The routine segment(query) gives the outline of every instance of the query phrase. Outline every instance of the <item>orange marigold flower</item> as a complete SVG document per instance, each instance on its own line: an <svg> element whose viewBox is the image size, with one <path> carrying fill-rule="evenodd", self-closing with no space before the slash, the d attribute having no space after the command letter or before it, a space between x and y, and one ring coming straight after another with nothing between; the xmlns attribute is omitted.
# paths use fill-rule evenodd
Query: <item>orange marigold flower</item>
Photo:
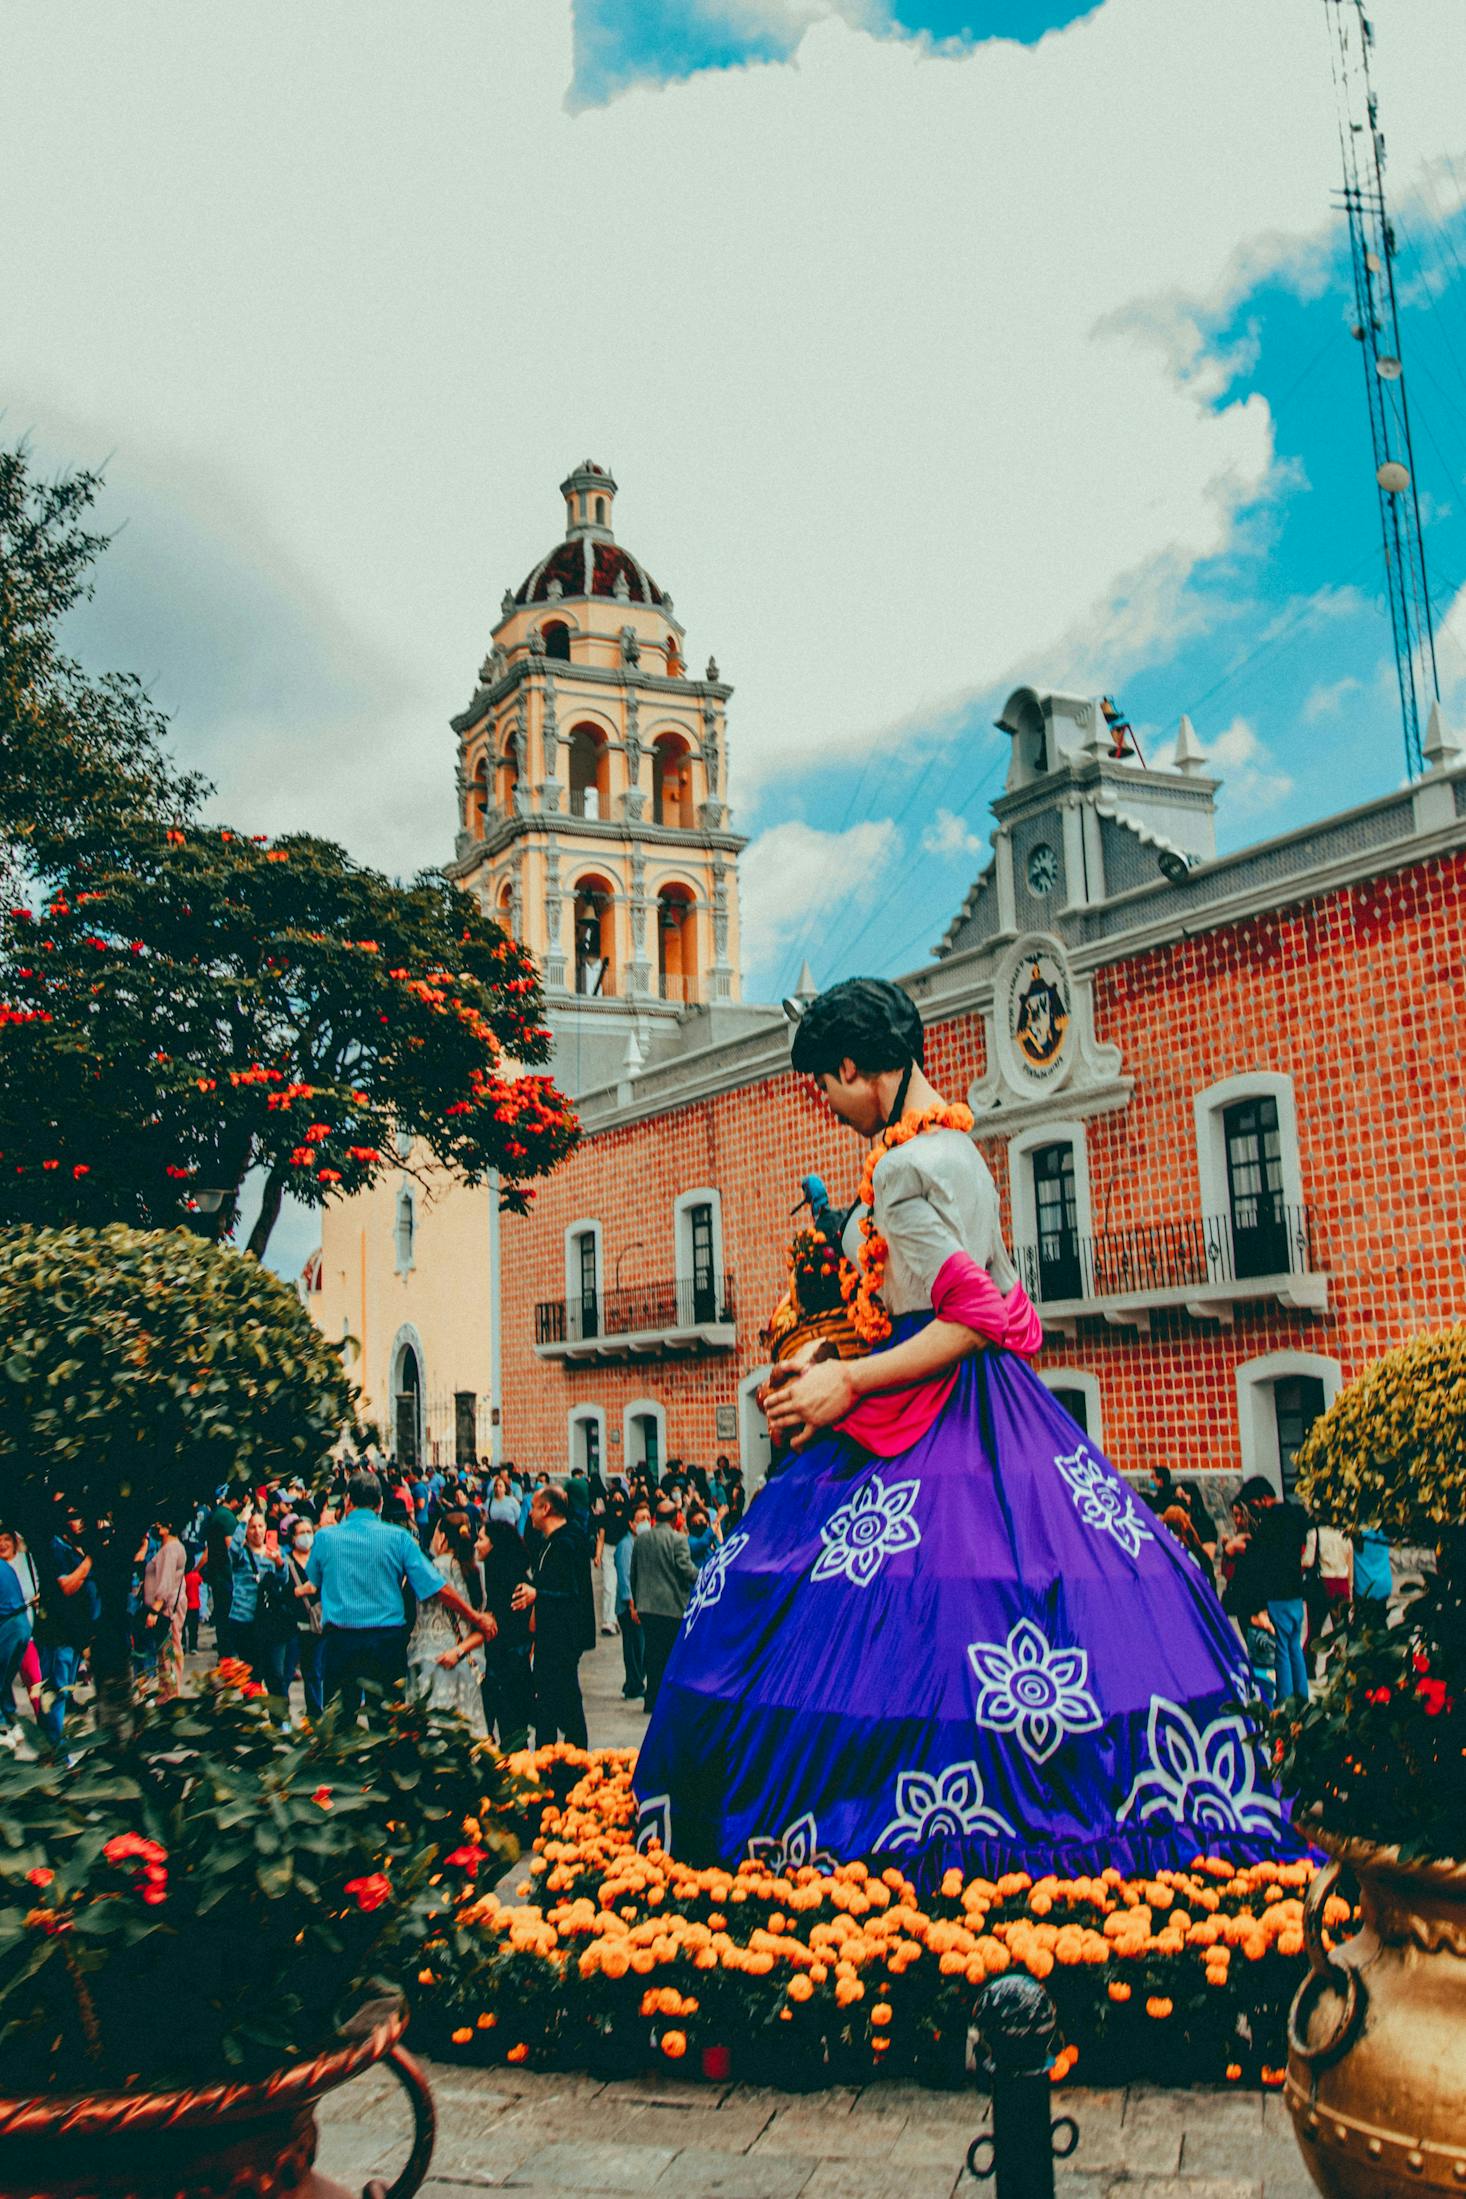
<svg viewBox="0 0 1466 2199"><path fill-rule="evenodd" d="M528 2059L529 2051L528 2045L521 2042L509 2048L506 2054L506 2061L512 2063L523 2063Z"/></svg>
<svg viewBox="0 0 1466 2199"><path fill-rule="evenodd" d="M663 2033L660 2041L661 2051L670 2059L681 2059L687 2051L687 2039L684 2032L674 2029Z"/></svg>

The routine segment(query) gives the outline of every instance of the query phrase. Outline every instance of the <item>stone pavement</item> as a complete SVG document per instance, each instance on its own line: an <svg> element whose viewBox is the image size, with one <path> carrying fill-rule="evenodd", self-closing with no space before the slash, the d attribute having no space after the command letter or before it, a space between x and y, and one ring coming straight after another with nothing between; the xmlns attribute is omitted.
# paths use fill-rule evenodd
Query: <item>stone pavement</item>
<svg viewBox="0 0 1466 2199"><path fill-rule="evenodd" d="M610 2083L570 2074L432 2066L440 2132L424 2199L466 2199L499 2190L509 2199L612 2199L612 2195L653 2194L665 2199L979 2199L982 2189L965 2172L966 2148L987 2123L982 2099L895 2082L793 2095L750 2086L685 2083L657 2076ZM1081 2128L1077 2151L1056 2170L1057 2199L1311 2199L1312 2194L1280 2096L1235 2093L1087 2090L1065 2086L1055 2095L1055 2112L1073 2115ZM373 2071L323 2103L320 2171L357 2191L374 2175L390 2182L406 2157L410 2137L408 2108L392 2076Z"/></svg>
<svg viewBox="0 0 1466 2199"><path fill-rule="evenodd" d="M986 2126L986 2103L977 2096L931 2091L898 2082L804 2094L675 2080L658 2074L616 2083L573 2074L430 2067L440 2124L426 2199L464 2199L496 2189L517 2199L595 2199L655 2193L661 2199L949 2199L979 2199L983 2189L965 2171L966 2147ZM1100 2091L1064 2086L1056 2093L1054 2113L1074 2115L1081 2129L1077 2152L1057 2170L1057 2199L1301 2199L1313 2196L1280 2096L1228 2092ZM373 2071L323 2103L320 2172L358 2191L372 2175L391 2181L406 2156L411 2128L406 2103L391 2075ZM622 1701L620 1644L603 1638L581 1668L592 1745L637 1746L646 1728L640 1706Z"/></svg>

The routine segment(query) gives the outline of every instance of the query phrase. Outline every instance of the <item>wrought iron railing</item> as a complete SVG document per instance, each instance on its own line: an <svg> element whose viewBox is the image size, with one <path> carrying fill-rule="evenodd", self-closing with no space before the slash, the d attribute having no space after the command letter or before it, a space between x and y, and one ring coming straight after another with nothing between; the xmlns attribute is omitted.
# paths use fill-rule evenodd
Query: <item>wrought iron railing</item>
<svg viewBox="0 0 1466 2199"><path fill-rule="evenodd" d="M697 1274L685 1277L541 1302L535 1310L535 1340L538 1345L573 1343L650 1333L654 1334L703 1326L731 1325L735 1319L732 1275Z"/></svg>
<svg viewBox="0 0 1466 2199"><path fill-rule="evenodd" d="M1315 1252L1311 1214L1306 1206L1254 1200L1234 1214L1149 1223L1087 1235L1059 1231L1015 1248L1014 1256L1025 1288L1036 1303L1107 1298L1313 1272Z"/></svg>

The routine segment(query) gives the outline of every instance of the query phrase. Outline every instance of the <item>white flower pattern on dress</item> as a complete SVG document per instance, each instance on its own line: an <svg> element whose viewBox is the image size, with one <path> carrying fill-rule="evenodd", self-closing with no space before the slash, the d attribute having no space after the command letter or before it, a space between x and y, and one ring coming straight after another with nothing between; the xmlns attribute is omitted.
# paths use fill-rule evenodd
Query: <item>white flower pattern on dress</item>
<svg viewBox="0 0 1466 2199"><path fill-rule="evenodd" d="M748 1844L749 1858L782 1875L801 1868L812 1867L821 1871L833 1871L838 1860L828 1851L820 1848L817 1824L812 1813L807 1812L778 1835L751 1838Z"/></svg>
<svg viewBox="0 0 1466 2199"><path fill-rule="evenodd" d="M722 1598L728 1566L749 1541L748 1533L740 1531L734 1533L715 1549L699 1572L689 1597L684 1620L684 1631L690 1632L699 1616Z"/></svg>
<svg viewBox="0 0 1466 2199"><path fill-rule="evenodd" d="M878 1850L916 1846L945 1834L994 1837L1013 1834L1013 1825L987 1804L981 1772L974 1761L931 1772L910 1771L897 1776L896 1815L875 1844Z"/></svg>
<svg viewBox="0 0 1466 2199"><path fill-rule="evenodd" d="M1095 1532L1109 1534L1131 1558L1138 1557L1142 1543L1154 1540L1153 1530L1146 1524L1131 1491L1087 1449L1083 1444L1071 1454L1055 1457L1054 1466L1068 1487L1076 1509L1083 1523Z"/></svg>
<svg viewBox="0 0 1466 2199"><path fill-rule="evenodd" d="M921 1542L920 1530L912 1514L921 1483L915 1479L887 1484L875 1473L866 1484L820 1527L823 1548L810 1574L812 1582L842 1576L858 1587L867 1587L875 1580L889 1554L916 1548Z"/></svg>
<svg viewBox="0 0 1466 2199"><path fill-rule="evenodd" d="M1156 1819L1192 1826L1207 1833L1279 1833L1283 1821L1280 1799L1259 1784L1260 1752L1255 1734L1241 1710L1224 1713L1201 1730L1186 1709L1160 1696L1152 1696L1147 1725L1148 1767L1139 1774L1118 1814L1122 1822L1133 1812L1142 1825Z"/></svg>
<svg viewBox="0 0 1466 2199"><path fill-rule="evenodd" d="M1024 1750L1039 1764L1048 1761L1066 1734L1093 1731L1102 1724L1099 1708L1087 1688L1088 1656L1082 1648L1053 1646L1041 1629L1027 1617L1018 1620L1004 1643L975 1643L968 1646L968 1656L981 1685L974 1715L977 1725L1015 1734Z"/></svg>
<svg viewBox="0 0 1466 2199"><path fill-rule="evenodd" d="M654 1840L659 1844L664 1854L671 1855L671 1816L670 1795L662 1794L650 1797L640 1803L635 1832L635 1846L638 1852L645 1852Z"/></svg>

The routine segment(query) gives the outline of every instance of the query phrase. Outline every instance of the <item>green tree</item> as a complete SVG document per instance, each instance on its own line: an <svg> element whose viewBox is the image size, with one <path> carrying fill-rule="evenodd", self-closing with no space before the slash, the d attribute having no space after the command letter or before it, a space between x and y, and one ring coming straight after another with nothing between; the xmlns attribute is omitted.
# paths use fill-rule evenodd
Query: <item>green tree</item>
<svg viewBox="0 0 1466 2199"><path fill-rule="evenodd" d="M54 1529L57 1504L74 1505L101 1526L94 1559L103 1612L95 1649L98 1674L124 1700L129 1674L127 1605L132 1559L150 1522L165 1516L181 1524L199 1501L227 1482L313 1476L345 1429L354 1427L353 1393L337 1353L318 1332L293 1290L257 1262L181 1230L142 1232L114 1226L57 1230L0 1230L0 1514L42 1550Z"/></svg>
<svg viewBox="0 0 1466 2199"><path fill-rule="evenodd" d="M15 890L28 873L45 876L60 851L105 847L141 818L178 822L196 812L205 783L174 768L164 751L165 722L138 681L122 674L93 679L61 649L57 630L66 613L92 592L91 571L108 540L85 523L101 487L100 476L83 470L46 483L37 479L26 448L0 451L0 858Z"/></svg>
<svg viewBox="0 0 1466 2199"><path fill-rule="evenodd" d="M225 1194L205 1232L221 1235L234 1224L246 1174L260 1171L263 1201L246 1249L263 1255L286 1192L317 1208L401 1167L394 1140L412 1138L431 1161L470 1185L497 1171L503 1203L522 1212L531 1180L559 1162L578 1134L573 1113L548 1078L527 1072L549 1052L533 959L449 882L430 874L405 887L354 863L335 845L302 836L271 843L216 829L134 821L125 832L125 861L91 847L53 863L50 900L34 914L13 908L0 944L0 1221L172 1224L197 1215L199 1192Z"/></svg>

